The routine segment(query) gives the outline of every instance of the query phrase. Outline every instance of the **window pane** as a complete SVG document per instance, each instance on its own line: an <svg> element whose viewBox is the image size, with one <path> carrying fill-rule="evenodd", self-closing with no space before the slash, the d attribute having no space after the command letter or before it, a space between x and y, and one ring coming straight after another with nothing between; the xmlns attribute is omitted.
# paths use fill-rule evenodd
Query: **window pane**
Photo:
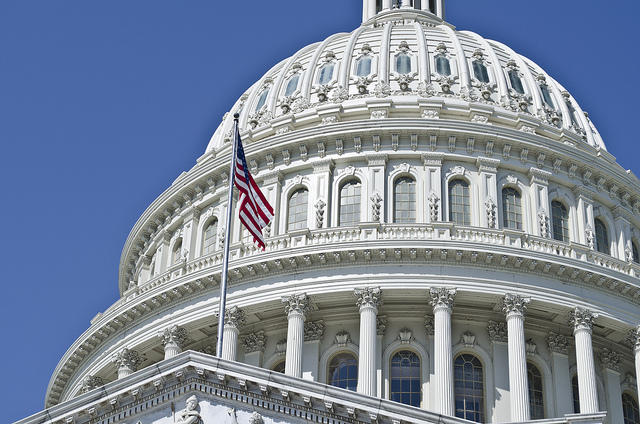
<svg viewBox="0 0 640 424"><path fill-rule="evenodd" d="M538 368L534 365L530 363L527 363L528 384L529 390L530 413L531 419L544 419L544 408L543 389L542 376Z"/></svg>
<svg viewBox="0 0 640 424"><path fill-rule="evenodd" d="M327 380L330 385L350 390L355 391L357 387L358 362L355 356L350 353L340 353L332 358L329 367Z"/></svg>
<svg viewBox="0 0 640 424"><path fill-rule="evenodd" d="M394 187L394 223L416 223L416 181L409 177L401 177L396 180Z"/></svg>
<svg viewBox="0 0 640 424"><path fill-rule="evenodd" d="M574 413L579 413L580 411L579 393L578 390L578 380L577 375L572 378L572 391L573 399Z"/></svg>
<svg viewBox="0 0 640 424"><path fill-rule="evenodd" d="M175 264L179 262L181 258L181 255L182 239L179 239L175 244L173 248L172 255L172 264Z"/></svg>
<svg viewBox="0 0 640 424"><path fill-rule="evenodd" d="M333 73L334 68L334 64L332 63L328 63L324 65L323 65L320 70L319 72L318 83L322 85L327 84L331 81Z"/></svg>
<svg viewBox="0 0 640 424"><path fill-rule="evenodd" d="M595 225L595 238L596 250L606 254L610 254L610 247L608 235L608 232L605 225L601 220L596 218L594 223Z"/></svg>
<svg viewBox="0 0 640 424"><path fill-rule="evenodd" d="M401 53L396 56L396 72L400 74L409 74L411 71L411 60L409 56L405 53Z"/></svg>
<svg viewBox="0 0 640 424"><path fill-rule="evenodd" d="M439 55L440 56L436 56L435 60L436 66L436 72L441 75L446 76L452 75L451 74L450 64L449 61L445 56Z"/></svg>
<svg viewBox="0 0 640 424"><path fill-rule="evenodd" d="M454 384L455 406L455 416L478 422L484 422L484 391L483 368L479 359L472 355L468 354L464 354L457 356L454 362Z"/></svg>
<svg viewBox="0 0 640 424"><path fill-rule="evenodd" d="M361 199L360 195L361 187L361 183L357 180L352 180L342 185L340 190L339 213L339 225L344 226L357 225L360 221L360 207Z"/></svg>
<svg viewBox="0 0 640 424"><path fill-rule="evenodd" d="M640 414L638 404L632 396L626 393L622 395L623 412L624 424L640 424Z"/></svg>
<svg viewBox="0 0 640 424"><path fill-rule="evenodd" d="M489 81L488 71L485 65L481 62L476 60L477 61L473 61L473 69L475 78L481 82L486 83L490 82Z"/></svg>
<svg viewBox="0 0 640 424"><path fill-rule="evenodd" d="M512 188L509 187L502 190L503 222L505 228L518 230L522 230L522 219L521 196L519 192Z"/></svg>
<svg viewBox="0 0 640 424"><path fill-rule="evenodd" d="M561 241L569 241L569 234L568 213L567 209L561 202L557 201L552 201L551 205L552 207L552 227L553 235L554 239Z"/></svg>
<svg viewBox="0 0 640 424"><path fill-rule="evenodd" d="M453 222L459 225L471 225L470 201L469 184L463 180L454 180L449 183L449 221Z"/></svg>
<svg viewBox="0 0 640 424"><path fill-rule="evenodd" d="M215 245L217 232L218 228L218 223L217 219L215 219L209 223L206 228L204 233L202 253L203 255L207 255L213 253L215 249Z"/></svg>
<svg viewBox="0 0 640 424"><path fill-rule="evenodd" d="M287 229L290 231L300 229L307 228L307 212L308 190L304 189L301 189L294 192L289 199L288 210L288 224Z"/></svg>
<svg viewBox="0 0 640 424"><path fill-rule="evenodd" d="M518 93L520 94L524 94L524 90L521 79L520 78L517 71L515 70L509 70L508 74L512 88Z"/></svg>
<svg viewBox="0 0 640 424"><path fill-rule="evenodd" d="M268 87L261 92L261 93L258 99L255 110L258 111L265 105L269 91Z"/></svg>
<svg viewBox="0 0 640 424"><path fill-rule="evenodd" d="M371 72L371 58L367 56L362 56L364 57L359 58L356 63L356 75L361 77L368 76Z"/></svg>
<svg viewBox="0 0 640 424"><path fill-rule="evenodd" d="M406 350L395 353L391 359L391 399L405 404L417 407L420 407L421 392L420 369L420 358L414 353Z"/></svg>
<svg viewBox="0 0 640 424"><path fill-rule="evenodd" d="M555 109L554 103L553 101L547 85L541 85L540 87L544 101L550 108Z"/></svg>
<svg viewBox="0 0 640 424"><path fill-rule="evenodd" d="M640 253L638 249L638 247L636 243L632 242L632 249L633 261L637 263L640 263Z"/></svg>
<svg viewBox="0 0 640 424"><path fill-rule="evenodd" d="M291 96L295 92L297 88L300 75L298 74L294 74L289 80L286 86L285 92L285 96Z"/></svg>

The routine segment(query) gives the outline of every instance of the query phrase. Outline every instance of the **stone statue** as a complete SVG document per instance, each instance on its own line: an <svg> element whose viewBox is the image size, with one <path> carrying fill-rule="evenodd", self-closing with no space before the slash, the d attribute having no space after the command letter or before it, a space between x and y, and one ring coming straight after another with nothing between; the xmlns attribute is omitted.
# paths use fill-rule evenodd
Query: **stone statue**
<svg viewBox="0 0 640 424"><path fill-rule="evenodd" d="M195 395L190 397L186 401L186 406L184 410L180 412L177 423L182 424L202 424L202 419L199 412L197 411L198 405L198 400Z"/></svg>

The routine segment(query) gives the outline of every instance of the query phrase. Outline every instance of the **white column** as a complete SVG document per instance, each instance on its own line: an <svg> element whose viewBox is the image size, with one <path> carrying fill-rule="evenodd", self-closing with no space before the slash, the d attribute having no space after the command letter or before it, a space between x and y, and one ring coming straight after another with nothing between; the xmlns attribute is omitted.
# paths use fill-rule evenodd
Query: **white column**
<svg viewBox="0 0 640 424"><path fill-rule="evenodd" d="M298 294L284 297L283 296L282 301L285 305L285 313L287 314L288 322L287 344L286 351L285 374L300 378L302 377L302 354L304 338L304 323L308 312L310 308L310 302L307 294Z"/></svg>
<svg viewBox="0 0 640 424"><path fill-rule="evenodd" d="M187 338L187 332L184 328L174 325L166 329L158 335L162 339L162 343L164 347L164 358L165 360L173 357L177 355L182 352L182 346Z"/></svg>
<svg viewBox="0 0 640 424"><path fill-rule="evenodd" d="M377 319L378 307L381 303L381 291L379 287L376 288L369 287L355 290L354 293L357 299L356 303L359 308L360 316L359 351L358 376L357 391L368 396L376 396L376 352L377 330Z"/></svg>
<svg viewBox="0 0 640 424"><path fill-rule="evenodd" d="M640 326L635 329L635 342L634 349L635 363L636 379L636 383L638 394L638 399L640 399Z"/></svg>
<svg viewBox="0 0 640 424"><path fill-rule="evenodd" d="M125 348L120 351L112 358L112 362L118 366L117 377L119 379L126 377L130 375L136 371L141 362L141 359L137 351Z"/></svg>
<svg viewBox="0 0 640 424"><path fill-rule="evenodd" d="M439 287L437 288L431 288L429 295L434 314L434 358L435 390L436 396L435 403L436 411L444 415L453 416L455 411L454 410L453 375L453 365L451 335L451 316L456 290L451 288Z"/></svg>
<svg viewBox="0 0 640 424"><path fill-rule="evenodd" d="M527 372L525 339L524 336L524 316L527 304L531 300L515 294L506 294L503 300L503 311L506 316L508 336L509 376L509 381L511 404L511 421L528 421L530 418L530 411Z"/></svg>
<svg viewBox="0 0 640 424"><path fill-rule="evenodd" d="M323 320L319 320L315 321L306 321L304 327L304 337L302 361L302 378L311 381L318 381L319 373L320 349L321 340L324 334L326 327Z"/></svg>
<svg viewBox="0 0 640 424"><path fill-rule="evenodd" d="M244 349L244 363L251 365L261 368L262 364L263 355L266 345L266 337L264 331L256 331L248 334L242 337L242 345Z"/></svg>
<svg viewBox="0 0 640 424"><path fill-rule="evenodd" d="M436 15L442 19L444 19L445 10L444 9L444 0L436 0Z"/></svg>
<svg viewBox="0 0 640 424"><path fill-rule="evenodd" d="M244 311L236 306L229 308L225 310L225 321L223 333L222 359L233 361L236 361L237 355L238 336L240 327L244 325L245 321L245 315Z"/></svg>
<svg viewBox="0 0 640 424"><path fill-rule="evenodd" d="M401 0L401 7L404 8L411 8L411 0Z"/></svg>
<svg viewBox="0 0 640 424"><path fill-rule="evenodd" d="M573 326L574 330L578 382L580 407L580 413L591 413L598 412L598 402L594 361L592 343L592 331L593 321L598 315L586 309L577 307L571 313L570 321Z"/></svg>
<svg viewBox="0 0 640 424"><path fill-rule="evenodd" d="M600 361L604 368L605 390L607 397L607 407L609 422L611 424L624 424L622 397L620 370L620 365L621 355L618 353L607 348L603 348L600 353Z"/></svg>
<svg viewBox="0 0 640 424"><path fill-rule="evenodd" d="M385 10L390 10L392 6L392 0L382 0L382 9Z"/></svg>
<svg viewBox="0 0 640 424"><path fill-rule="evenodd" d="M551 353L552 361L553 393L556 400L556 408L555 417L561 417L565 415L574 413L573 406L571 382L568 357L569 337L552 332L550 332L546 338L548 348Z"/></svg>
<svg viewBox="0 0 640 424"><path fill-rule="evenodd" d="M509 386L509 375L508 371L505 367L509 360L508 349L508 332L506 322L489 321L487 329L493 348L493 359L494 383L496 394L492 417L487 417L487 421L498 422L498 423L511 421L511 400Z"/></svg>

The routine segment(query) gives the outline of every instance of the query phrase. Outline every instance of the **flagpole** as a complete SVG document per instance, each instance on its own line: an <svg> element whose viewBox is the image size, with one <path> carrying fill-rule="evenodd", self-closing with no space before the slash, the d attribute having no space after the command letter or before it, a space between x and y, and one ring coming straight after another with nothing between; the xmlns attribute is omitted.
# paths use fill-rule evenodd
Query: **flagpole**
<svg viewBox="0 0 640 424"><path fill-rule="evenodd" d="M234 117L234 131L231 161L229 176L229 190L227 206L226 226L225 231L223 263L221 275L220 292L218 319L218 332L216 354L218 358L222 358L222 351L224 324L226 307L227 284L228 276L229 247L230 243L230 232L232 216L233 192L235 177L235 172L237 149L238 124L239 114L235 112Z"/></svg>

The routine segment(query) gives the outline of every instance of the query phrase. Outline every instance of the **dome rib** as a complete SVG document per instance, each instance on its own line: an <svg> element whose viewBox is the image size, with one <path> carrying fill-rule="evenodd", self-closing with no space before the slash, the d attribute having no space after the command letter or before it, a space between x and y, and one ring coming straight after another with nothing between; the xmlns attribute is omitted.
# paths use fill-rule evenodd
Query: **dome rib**
<svg viewBox="0 0 640 424"><path fill-rule="evenodd" d="M287 77L287 76L293 65L303 53L307 52L310 46L299 50L293 55L289 58L281 71L278 75L273 84L271 92L270 91L267 104L267 108L275 117L277 105L277 100L282 89L282 86Z"/></svg>
<svg viewBox="0 0 640 424"><path fill-rule="evenodd" d="M389 71L390 49L390 40L392 27L392 23L389 22L385 24L381 41L378 74L378 81L382 84L389 83Z"/></svg>
<svg viewBox="0 0 640 424"><path fill-rule="evenodd" d="M309 64L308 71L305 75L303 79L303 83L301 91L301 97L310 100L311 94L311 88L313 84L313 80L318 62L323 52L330 43L340 37L344 37L345 33L339 33L330 36L320 43L316 49Z"/></svg>
<svg viewBox="0 0 640 424"><path fill-rule="evenodd" d="M419 53L418 51L419 63L419 77L420 81L426 81L428 84L431 80L429 62L429 55L426 38L422 25L418 22L414 22L414 27L416 31L416 37L418 45Z"/></svg>
<svg viewBox="0 0 640 424"><path fill-rule="evenodd" d="M452 28L447 25L439 25L439 28L443 28L444 30L450 38L454 46L454 49L456 53L456 59L458 66L458 70L460 78L461 89L465 87L468 91L471 87L471 83L469 70L466 56L464 50L460 41L456 33Z"/></svg>
<svg viewBox="0 0 640 424"><path fill-rule="evenodd" d="M367 27L361 26L352 32L346 47L342 60L342 64L339 71L338 86L341 87L347 88L349 84L349 78L350 74L354 48L360 35Z"/></svg>
<svg viewBox="0 0 640 424"><path fill-rule="evenodd" d="M483 48L483 50L487 52L490 57L492 63L492 67L494 71L498 89L499 100L506 98L509 94L505 74L501 63L495 51L486 39L474 32L470 31L460 31L474 38Z"/></svg>

